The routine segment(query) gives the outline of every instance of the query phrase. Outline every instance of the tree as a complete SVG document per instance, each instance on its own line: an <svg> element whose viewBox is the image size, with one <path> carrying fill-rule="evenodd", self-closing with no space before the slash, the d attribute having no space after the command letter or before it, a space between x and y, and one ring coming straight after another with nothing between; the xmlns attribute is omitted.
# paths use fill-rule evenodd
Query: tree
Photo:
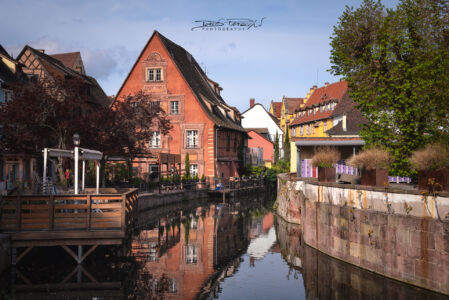
<svg viewBox="0 0 449 300"><path fill-rule="evenodd" d="M103 152L102 171L105 163L111 156L117 156L125 158L130 165L135 157L148 156L150 153L148 142L153 136L154 132L158 131L161 136L167 134L172 127L168 119L166 114L159 105L153 105L153 96L144 93L141 91L135 94L125 96L121 99L115 100L111 107L104 107L89 115L86 115L84 120L85 126L79 129L80 134L83 138L83 145Z"/></svg>
<svg viewBox="0 0 449 300"><path fill-rule="evenodd" d="M361 131L361 135L368 145L384 146L392 154L394 161L390 172L397 175L410 175L408 158L414 150L426 143L438 140L447 140L449 131L449 95L446 90L449 78L449 3L445 0L402 0L395 9L386 10L380 1L365 0L358 9L347 7L335 28L331 40L331 72L335 75L342 75L348 82L351 96L365 117L370 121Z"/></svg>
<svg viewBox="0 0 449 300"><path fill-rule="evenodd" d="M290 140L289 127L287 126L285 134L284 142L283 146L284 152L284 159L285 163L289 166L290 162L290 151L291 153Z"/></svg>
<svg viewBox="0 0 449 300"><path fill-rule="evenodd" d="M276 131L274 147L274 164L277 164L279 160L279 136L277 131Z"/></svg>
<svg viewBox="0 0 449 300"><path fill-rule="evenodd" d="M185 158L185 175L186 179L190 178L190 168L189 153L186 153Z"/></svg>
<svg viewBox="0 0 449 300"><path fill-rule="evenodd" d="M149 154L148 142L154 131L160 131L161 135L168 133L171 126L164 111L158 105L151 105L152 96L146 95L142 92L116 100L110 107L101 107L90 102L85 85L80 81L76 79L57 77L53 80L45 80L16 85L14 89L14 100L4 104L0 108L0 122L3 126L2 136L0 140L1 152L30 153L38 153L45 147L52 148L73 149L72 137L74 133L79 133L81 137L81 146L101 151L104 155L102 163L102 174L104 174L105 161L112 156L120 156L131 160L140 155L145 155ZM59 177L63 178L62 160L58 161Z"/></svg>

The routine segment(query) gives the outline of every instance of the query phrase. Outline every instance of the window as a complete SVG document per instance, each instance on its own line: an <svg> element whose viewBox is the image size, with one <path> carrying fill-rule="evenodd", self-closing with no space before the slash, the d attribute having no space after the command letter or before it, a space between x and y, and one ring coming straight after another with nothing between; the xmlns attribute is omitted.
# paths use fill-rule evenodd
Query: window
<svg viewBox="0 0 449 300"><path fill-rule="evenodd" d="M230 151L230 134L228 133L226 137L226 151Z"/></svg>
<svg viewBox="0 0 449 300"><path fill-rule="evenodd" d="M304 125L301 125L300 130L300 135L304 135Z"/></svg>
<svg viewBox="0 0 449 300"><path fill-rule="evenodd" d="M308 123L307 128L306 130L308 131L306 132L308 136L309 135L311 134L311 125L309 124Z"/></svg>
<svg viewBox="0 0 449 300"><path fill-rule="evenodd" d="M196 175L198 175L198 165L196 164L190 164L190 173L192 177Z"/></svg>
<svg viewBox="0 0 449 300"><path fill-rule="evenodd" d="M234 152L238 151L237 150L237 145L238 141L237 136L235 136L234 141Z"/></svg>
<svg viewBox="0 0 449 300"><path fill-rule="evenodd" d="M173 278L169 278L168 281L168 292L171 293L177 293L178 289L178 286L177 279Z"/></svg>
<svg viewBox="0 0 449 300"><path fill-rule="evenodd" d="M198 148L198 130L187 130L186 139L186 148Z"/></svg>
<svg viewBox="0 0 449 300"><path fill-rule="evenodd" d="M327 121L324 121L323 124L323 130L326 131L327 131Z"/></svg>
<svg viewBox="0 0 449 300"><path fill-rule="evenodd" d="M153 82L158 81L162 81L162 72L161 68L152 68L147 70L147 81Z"/></svg>
<svg viewBox="0 0 449 300"><path fill-rule="evenodd" d="M153 110L158 110L160 106L160 101L152 101L154 102L150 102L150 109Z"/></svg>
<svg viewBox="0 0 449 300"><path fill-rule="evenodd" d="M195 245L186 245L185 250L185 263L188 264L197 264L198 260L198 255L197 246Z"/></svg>
<svg viewBox="0 0 449 300"><path fill-rule="evenodd" d="M320 108L320 112L324 112L324 105L321 105Z"/></svg>
<svg viewBox="0 0 449 300"><path fill-rule="evenodd" d="M0 89L0 103L5 103L11 101L12 101L13 96L13 92L9 90L4 89Z"/></svg>
<svg viewBox="0 0 449 300"><path fill-rule="evenodd" d="M151 138L150 137L149 147L152 148L160 148L160 133L159 131L155 131L154 133L153 131Z"/></svg>
<svg viewBox="0 0 449 300"><path fill-rule="evenodd" d="M170 113L174 115L179 114L179 102L177 101L171 101L170 104Z"/></svg>

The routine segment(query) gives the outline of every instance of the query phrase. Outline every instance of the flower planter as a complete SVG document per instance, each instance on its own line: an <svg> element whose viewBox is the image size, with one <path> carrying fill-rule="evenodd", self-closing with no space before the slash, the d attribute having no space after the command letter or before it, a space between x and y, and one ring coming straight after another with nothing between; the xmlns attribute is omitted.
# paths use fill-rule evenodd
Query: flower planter
<svg viewBox="0 0 449 300"><path fill-rule="evenodd" d="M336 169L334 168L328 168L318 167L318 181L321 182L336 182Z"/></svg>
<svg viewBox="0 0 449 300"><path fill-rule="evenodd" d="M422 170L418 171L418 186L420 190L431 190L432 188L429 184L428 180L431 178L434 178L436 182L440 184L441 186L442 187L435 190L440 190L449 191L449 169L447 168L441 168L443 169L433 170Z"/></svg>
<svg viewBox="0 0 449 300"><path fill-rule="evenodd" d="M362 170L361 180L361 184L364 185L368 186L385 187L385 183L389 184L388 183L389 181L388 174L388 170L379 168L377 169L366 169Z"/></svg>

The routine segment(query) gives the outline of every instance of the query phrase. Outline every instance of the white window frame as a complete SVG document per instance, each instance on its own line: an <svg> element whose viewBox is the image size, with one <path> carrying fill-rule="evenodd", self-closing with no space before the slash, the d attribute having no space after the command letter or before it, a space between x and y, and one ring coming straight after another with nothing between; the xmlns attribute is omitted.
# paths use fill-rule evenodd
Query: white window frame
<svg viewBox="0 0 449 300"><path fill-rule="evenodd" d="M188 244L186 245L185 246L185 263L188 264L197 264L198 262L198 250L197 245L193 244Z"/></svg>
<svg viewBox="0 0 449 300"><path fill-rule="evenodd" d="M146 70L147 82L159 82L163 81L163 79L162 68L149 68L147 69Z"/></svg>
<svg viewBox="0 0 449 300"><path fill-rule="evenodd" d="M300 135L304 135L304 125L301 125L300 130Z"/></svg>
<svg viewBox="0 0 449 300"><path fill-rule="evenodd" d="M178 115L179 113L179 101L170 101L170 114L173 115Z"/></svg>
<svg viewBox="0 0 449 300"><path fill-rule="evenodd" d="M149 144L149 148L153 148L151 149L157 148L161 148L161 144L160 131L156 131L152 132L152 137L150 139Z"/></svg>
<svg viewBox="0 0 449 300"><path fill-rule="evenodd" d="M199 131L197 130L187 130L186 133L186 148L198 148L199 146Z"/></svg>
<svg viewBox="0 0 449 300"><path fill-rule="evenodd" d="M196 164L190 164L190 174L192 177L196 175L198 175L198 165Z"/></svg>

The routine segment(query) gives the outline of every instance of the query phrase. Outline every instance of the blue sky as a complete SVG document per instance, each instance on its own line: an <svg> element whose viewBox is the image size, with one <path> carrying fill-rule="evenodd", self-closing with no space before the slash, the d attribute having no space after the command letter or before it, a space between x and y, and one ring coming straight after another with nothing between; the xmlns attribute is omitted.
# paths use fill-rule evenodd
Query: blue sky
<svg viewBox="0 0 449 300"><path fill-rule="evenodd" d="M49 1L1 0L0 21L0 43L15 57L26 43L38 49L46 49L46 53L80 51L88 74L95 77L108 95L116 94L138 55L155 29L190 52L206 71L209 77L224 88L222 95L227 102L243 111L247 109L250 97L268 107L271 100L280 101L284 95L290 97L304 97L314 84L323 85L326 81L331 82L339 80L325 71L330 68L329 56L330 50L329 41L333 28L346 5L358 7L363 0L269 1L150 1L141 0L121 1L106 0L66 1ZM258 19L265 18L261 27L245 31L231 32L191 30L195 25L195 20L216 20L220 18L243 18ZM384 5L390 7L396 4L398 0L383 0Z"/></svg>

